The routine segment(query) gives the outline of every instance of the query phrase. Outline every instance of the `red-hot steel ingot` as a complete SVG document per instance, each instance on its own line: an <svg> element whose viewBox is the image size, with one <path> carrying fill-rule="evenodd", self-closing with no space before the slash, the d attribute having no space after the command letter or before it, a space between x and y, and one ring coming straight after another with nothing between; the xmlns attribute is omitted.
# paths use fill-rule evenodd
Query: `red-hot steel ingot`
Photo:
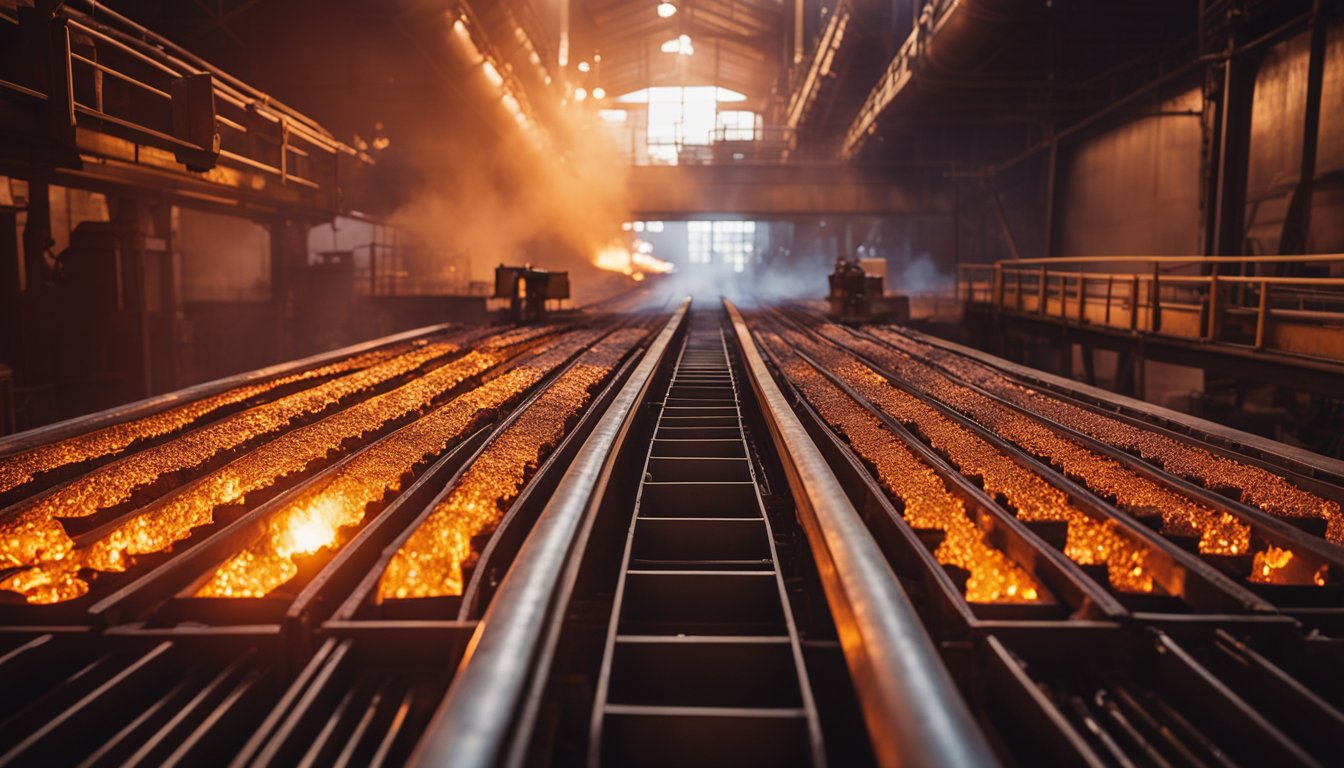
<svg viewBox="0 0 1344 768"><path fill-rule="evenodd" d="M1043 598L1033 578L1003 553L991 546L967 514L960 498L951 493L937 473L914 454L882 422L862 408L794 352L778 335L766 332L758 335L781 362L784 374L829 425L847 440L856 453L872 467L881 486L901 504L903 517L913 528L941 530L945 537L933 553L938 562L968 571L965 596L969 602L990 603L1036 602Z"/></svg>
<svg viewBox="0 0 1344 768"><path fill-rule="evenodd" d="M1065 402L1049 394L1018 383L989 367L963 357L950 354L888 330L879 329L874 332L883 339L908 351L927 356L967 380L1021 407L1027 407L1050 419L1116 448L1136 453L1167 471L1211 488L1236 490L1244 503L1281 517L1315 517L1326 521L1326 540L1344 545L1344 516L1338 503L1302 489L1283 477L1260 467L1213 454L1204 449Z"/></svg>
<svg viewBox="0 0 1344 768"><path fill-rule="evenodd" d="M569 370L559 377L503 432L482 453L463 474L459 482L396 553L379 581L379 599L419 598L461 594L464 587L463 569L478 553L472 552L472 541L491 531L523 488L529 476L565 435L569 424L624 355L645 335L645 330L632 329L615 332L584 353Z"/></svg>
<svg viewBox="0 0 1344 768"><path fill-rule="evenodd" d="M126 571L133 556L162 551L191 534L192 529L212 523L214 509L244 501L246 495L269 487L283 477L304 472L309 465L339 450L345 441L361 437L393 421L428 407L437 397L463 381L500 363L500 353L473 351L388 392L364 400L316 422L285 433L152 504L86 548L76 550L57 521L49 521L66 543L36 565L0 581L0 589L19 592L31 603L61 602L87 593L88 585L80 576L81 570Z"/></svg>
<svg viewBox="0 0 1344 768"><path fill-rule="evenodd" d="M298 575L296 558L338 545L343 530L362 524L367 506L400 489L401 479L418 464L437 455L463 437L483 412L504 407L540 382L549 373L598 337L599 332L583 330L572 332L515 363L510 370L445 405L364 450L272 518L263 537L223 564L197 593L197 597L242 598L265 596Z"/></svg>
<svg viewBox="0 0 1344 768"><path fill-rule="evenodd" d="M415 370L429 362L458 351L456 343L442 341L425 344L389 360L241 412L103 466L67 484L15 505L10 517L0 523L0 567L18 567L56 558L74 546L57 519L86 517L129 501L135 492L171 474L196 468L214 457L259 438L289 428L296 419L322 411L347 398Z"/></svg>
<svg viewBox="0 0 1344 768"><path fill-rule="evenodd" d="M119 454L137 442L167 435L185 428L217 410L246 401L290 384L364 369L407 351L408 345L403 344L390 348L361 354L329 364L270 380L242 386L145 417L103 428L0 458L0 494L29 483L39 474L70 465Z"/></svg>
<svg viewBox="0 0 1344 768"><path fill-rule="evenodd" d="M828 326L821 329L827 336L844 343L893 371L930 396L963 413L1010 442L1062 469L1100 495L1114 499L1117 505L1137 512L1155 510L1162 516L1164 533L1198 536L1200 553L1224 555L1246 554L1250 547L1250 528L1228 512L1215 509L1162 486L1123 466L1062 436L1034 419L1025 416L951 379L930 366L903 354L851 335L838 327Z"/></svg>
<svg viewBox="0 0 1344 768"><path fill-rule="evenodd" d="M1055 521L1067 523L1065 554L1080 565L1107 565L1108 580L1115 589L1126 592L1152 592L1153 580L1147 566L1149 548L1120 533L1120 528L1113 520L1098 521L1073 504L1065 493L1003 454L978 435L913 396L889 384L884 377L849 354L815 342L803 334L789 332L789 341L807 352L881 410L923 436L963 474L982 477L984 490L991 495L1000 494L1024 521Z"/></svg>

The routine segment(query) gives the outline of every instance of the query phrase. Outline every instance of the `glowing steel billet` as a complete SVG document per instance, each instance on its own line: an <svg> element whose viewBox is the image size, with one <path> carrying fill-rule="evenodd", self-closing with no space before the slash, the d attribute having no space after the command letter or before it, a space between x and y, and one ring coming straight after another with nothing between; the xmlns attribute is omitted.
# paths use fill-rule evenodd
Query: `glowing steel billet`
<svg viewBox="0 0 1344 768"><path fill-rule="evenodd" d="M492 530L547 454L563 438L572 419L582 410L596 389L630 348L646 335L645 329L630 329L615 332L586 351L573 366L556 379L504 432L500 433L464 473L457 484L396 553L379 581L379 599L418 598L461 594L464 587L462 569L473 556L471 540Z"/></svg>
<svg viewBox="0 0 1344 768"><path fill-rule="evenodd" d="M406 350L405 345L373 351L293 374L242 386L141 418L103 428L0 458L0 494L28 483L40 474L66 466L118 454L137 442L173 433L224 407L237 404L290 384L363 369L383 361Z"/></svg>
<svg viewBox="0 0 1344 768"><path fill-rule="evenodd" d="M401 479L418 464L437 455L461 438L484 413L503 407L528 391L559 365L598 337L597 331L574 331L514 364L510 370L366 448L274 516L260 539L223 564L197 593L198 597L236 598L263 597L298 574L296 558L338 545L343 530L362 524L367 506L400 489Z"/></svg>
<svg viewBox="0 0 1344 768"><path fill-rule="evenodd" d="M1231 514L1211 507L1167 488L1061 435L1040 422L1004 406L958 383L929 366L908 356L854 336L838 327L827 325L822 332L893 371L924 393L967 415L1001 437L1030 453L1046 460L1103 497L1114 499L1117 505L1141 514L1154 511L1162 516L1164 533L1199 537L1199 550L1204 554L1243 555L1250 549L1250 528Z"/></svg>
<svg viewBox="0 0 1344 768"><path fill-rule="evenodd" d="M988 366L944 351L889 330L878 329L873 332L882 339L908 352L925 356L955 372L964 379L1014 403L1113 447L1136 453L1171 473L1216 489L1236 489L1243 502L1280 517L1317 517L1327 522L1326 539L1333 543L1344 544L1344 515L1339 504L1298 487L1287 479L1260 467L1218 455L1151 430L1147 430L1066 402L1049 394L1018 383Z"/></svg>
<svg viewBox="0 0 1344 768"><path fill-rule="evenodd" d="M0 524L0 566L24 566L41 559L51 559L73 546L55 518L82 518L129 501L137 490L148 486L169 474L194 469L210 459L253 440L283 430L299 418L322 411L351 396L363 392L459 350L456 343L441 341L424 344L395 358L238 413L95 469L71 482L13 506L12 516Z"/></svg>
<svg viewBox="0 0 1344 768"><path fill-rule="evenodd" d="M1065 554L1080 565L1107 565L1108 579L1117 590L1128 592L1152 592L1153 578L1146 565L1150 550L1122 532L1115 520L1097 520L1073 504L1066 494L1008 457L978 435L913 396L891 385L883 376L849 354L815 342L804 335L790 331L788 338L888 415L922 435L964 475L981 477L984 490L991 495L1001 494L1023 521L1054 521L1067 523Z"/></svg>
<svg viewBox="0 0 1344 768"><path fill-rule="evenodd" d="M894 433L790 349L790 345L774 333L764 332L757 335L781 362L784 374L827 423L847 440L853 449L872 468L880 485L902 505L902 517L914 528L940 530L945 536L932 555L940 562L969 572L964 595L969 602L988 603L1036 602L1043 598L1033 578L1001 551L991 546L966 512L962 500L951 493L937 473L910 450Z"/></svg>
<svg viewBox="0 0 1344 768"><path fill-rule="evenodd" d="M498 364L503 357L498 353L474 351L416 378L398 388L357 403L316 422L281 434L219 469L154 502L86 548L75 550L68 537L36 566L17 573L0 582L0 589L19 592L31 603L49 603L72 599L87 591L88 585L78 576L81 569L122 572L134 556L158 552L187 537L194 528L212 523L214 509L243 501L246 495L269 487L284 476L304 472L310 464L340 450L345 441L359 438L400 418L425 409L437 397L463 381ZM66 535L57 521L51 521L62 537Z"/></svg>

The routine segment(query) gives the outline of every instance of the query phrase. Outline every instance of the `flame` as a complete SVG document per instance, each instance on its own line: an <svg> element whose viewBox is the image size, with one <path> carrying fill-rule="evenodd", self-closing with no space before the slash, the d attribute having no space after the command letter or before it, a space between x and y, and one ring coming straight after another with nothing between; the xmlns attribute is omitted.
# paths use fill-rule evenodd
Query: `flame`
<svg viewBox="0 0 1344 768"><path fill-rule="evenodd" d="M594 265L601 269L631 275L634 271L631 261L631 252L618 244L601 249L595 256Z"/></svg>
<svg viewBox="0 0 1344 768"><path fill-rule="evenodd" d="M1270 545L1266 549L1254 554L1250 580L1259 583L1282 583L1282 577L1279 572L1286 568L1293 559L1295 554L1290 550ZM1317 586L1323 585L1324 578L1315 579Z"/></svg>
<svg viewBox="0 0 1344 768"><path fill-rule="evenodd" d="M619 243L614 243L598 251L593 260L594 265L604 270L622 273L640 281L645 274L668 274L675 270L675 265L653 255L651 245L645 241L636 240L635 249L630 249Z"/></svg>

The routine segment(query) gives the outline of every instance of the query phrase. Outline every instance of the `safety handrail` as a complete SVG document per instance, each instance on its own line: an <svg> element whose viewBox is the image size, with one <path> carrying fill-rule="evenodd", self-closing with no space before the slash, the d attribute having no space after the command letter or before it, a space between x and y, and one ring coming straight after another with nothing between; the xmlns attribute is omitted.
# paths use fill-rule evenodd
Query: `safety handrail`
<svg viewBox="0 0 1344 768"><path fill-rule="evenodd" d="M1221 343L1225 320L1255 312L1254 347L1292 353L1300 351L1289 339L1277 344L1271 331L1276 320L1310 318L1333 327L1344 323L1344 312L1336 309L1344 299L1344 276L1300 276L1265 274L1220 274L1215 269L1206 274L1173 274L1174 269L1228 264L1259 267L1266 265L1344 264L1344 254L1314 254L1298 256L1091 256L1002 260L992 264L960 264L957 269L956 297L968 304L989 304L995 311L1051 318L1068 325L1126 328L1132 332L1183 336ZM1187 321L1182 330L1162 323L1163 314L1170 311L1199 313L1196 330ZM1081 265L1117 265L1138 265L1132 271L1084 270ZM1324 345L1327 357L1344 359L1344 349L1331 356L1327 345L1313 344L1308 354L1320 357Z"/></svg>

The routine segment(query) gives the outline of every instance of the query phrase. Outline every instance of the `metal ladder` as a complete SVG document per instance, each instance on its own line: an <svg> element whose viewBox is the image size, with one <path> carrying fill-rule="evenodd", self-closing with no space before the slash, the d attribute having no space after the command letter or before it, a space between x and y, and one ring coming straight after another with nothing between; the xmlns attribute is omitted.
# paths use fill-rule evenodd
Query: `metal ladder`
<svg viewBox="0 0 1344 768"><path fill-rule="evenodd" d="M731 369L720 312L696 312L657 422L629 530L592 714L588 765L824 766L822 736L798 637L742 426L738 384Z"/></svg>

